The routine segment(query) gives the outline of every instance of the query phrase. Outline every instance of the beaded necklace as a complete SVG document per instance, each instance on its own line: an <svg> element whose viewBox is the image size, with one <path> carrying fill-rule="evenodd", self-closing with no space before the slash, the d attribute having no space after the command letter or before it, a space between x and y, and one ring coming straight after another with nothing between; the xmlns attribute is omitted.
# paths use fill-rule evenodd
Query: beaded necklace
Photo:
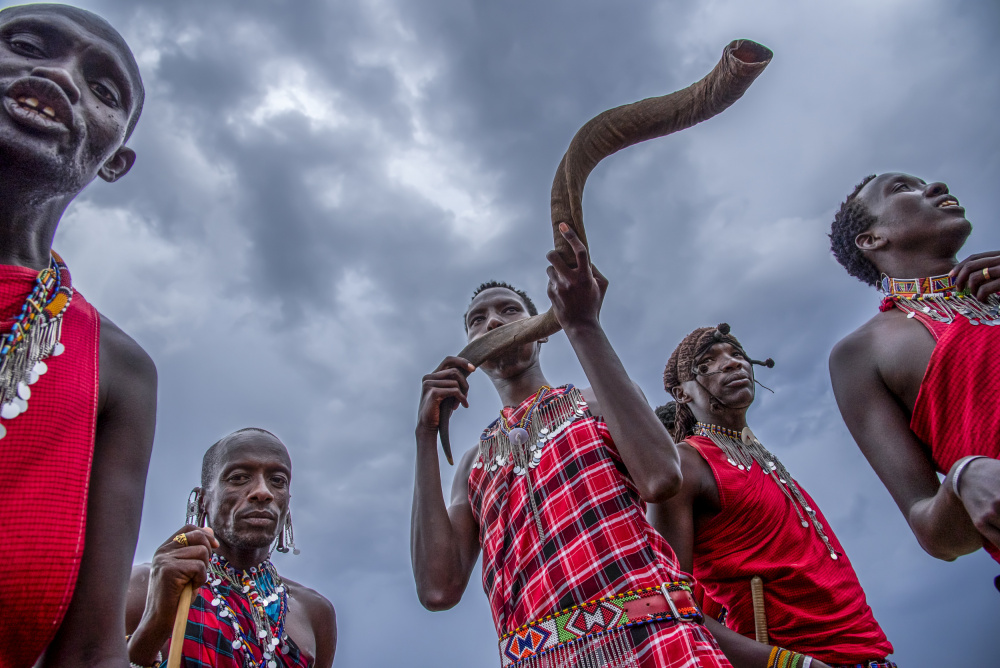
<svg viewBox="0 0 1000 668"><path fill-rule="evenodd" d="M739 432L716 425L700 422L695 424L695 434L708 438L720 448L727 457L728 463L742 471L751 471L754 461L774 481L790 501L798 516L802 527L807 528L811 524L833 560L838 560L838 555L826 535L821 522L817 519L815 510L811 508L790 474L778 458L764 447L748 427Z"/></svg>
<svg viewBox="0 0 1000 668"><path fill-rule="evenodd" d="M953 279L949 274L913 279L896 279L883 275L881 282L881 290L887 294L879 310L886 311L894 305L907 314L907 318L912 318L921 313L938 322L951 323L958 314L966 317L972 325L1000 325L1000 298L995 294L990 295L985 303L973 296L968 290L958 291L955 287Z"/></svg>
<svg viewBox="0 0 1000 668"><path fill-rule="evenodd" d="M210 564L211 577L208 583L213 595L211 603L220 619L231 624L235 637L232 644L233 652L241 652L244 666L256 668L277 668L276 651L287 654L289 650L285 628L285 620L288 608L288 592L270 559L245 571L238 571L222 556L213 553ZM243 596L248 601L254 629L243 629L235 609L230 602L229 596ZM261 660L257 664L250 649L251 645L261 649ZM220 588L228 589L225 594Z"/></svg>
<svg viewBox="0 0 1000 668"><path fill-rule="evenodd" d="M45 358L61 355L65 349L61 341L62 319L71 301L73 294L66 265L56 253L52 250L49 266L39 272L34 285L8 333L0 336L0 418L8 422L26 411L31 394L31 387L48 369ZM7 427L0 423L0 440L7 434Z"/></svg>
<svg viewBox="0 0 1000 668"><path fill-rule="evenodd" d="M529 472L539 465L544 448L574 421L586 415L587 405L581 393L573 385L567 385L564 393L553 395L550 387L544 386L539 390L532 404L521 419L512 427L503 413L482 432L479 444L479 455L473 464L474 468L483 469L491 473L512 463L515 475L524 477L527 485L527 496L539 535L544 537L544 531Z"/></svg>

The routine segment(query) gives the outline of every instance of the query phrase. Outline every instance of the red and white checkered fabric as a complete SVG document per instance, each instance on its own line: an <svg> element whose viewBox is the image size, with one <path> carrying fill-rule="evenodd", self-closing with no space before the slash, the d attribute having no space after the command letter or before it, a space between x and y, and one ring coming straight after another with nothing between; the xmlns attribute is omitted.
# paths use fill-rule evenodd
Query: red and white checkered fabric
<svg viewBox="0 0 1000 668"><path fill-rule="evenodd" d="M470 500L479 527L483 555L483 585L489 599L498 637L554 612L601 597L659 585L664 582L692 579L679 570L673 550L646 520L645 506L630 478L604 422L587 414L577 419L546 445L538 465L524 476L515 474L511 463L491 472L488 467L473 469L469 480ZM663 639L658 632L643 641L641 655L652 657L642 666L729 666L707 633L696 624L671 625ZM517 423L534 402L534 395L514 409L504 408L508 424ZM678 659L666 659L675 651L668 648L677 634L685 636L689 649L678 648ZM544 534L540 536L528 496L529 477ZM718 657L695 664L684 656L698 657L699 653ZM707 648L695 650L695 637L706 636ZM647 628L647 635L658 625L648 624L635 629ZM552 390L553 396L569 390L565 387Z"/></svg>

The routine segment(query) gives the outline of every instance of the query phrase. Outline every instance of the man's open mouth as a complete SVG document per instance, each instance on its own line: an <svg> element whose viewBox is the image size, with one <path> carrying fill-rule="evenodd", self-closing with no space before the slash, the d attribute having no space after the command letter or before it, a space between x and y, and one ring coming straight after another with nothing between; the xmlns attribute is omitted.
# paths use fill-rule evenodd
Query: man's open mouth
<svg viewBox="0 0 1000 668"><path fill-rule="evenodd" d="M948 195L941 199L936 205L939 208L960 207L958 200L952 196Z"/></svg>
<svg viewBox="0 0 1000 668"><path fill-rule="evenodd" d="M3 106L14 119L29 127L48 132L65 132L72 126L73 114L69 100L61 88L50 80L39 77L27 77L11 83L3 97Z"/></svg>

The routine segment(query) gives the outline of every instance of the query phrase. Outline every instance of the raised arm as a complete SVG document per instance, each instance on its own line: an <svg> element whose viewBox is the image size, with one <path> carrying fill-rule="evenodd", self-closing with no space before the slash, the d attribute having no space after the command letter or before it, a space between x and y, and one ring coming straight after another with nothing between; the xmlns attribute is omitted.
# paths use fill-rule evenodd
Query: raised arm
<svg viewBox="0 0 1000 668"><path fill-rule="evenodd" d="M437 449L437 434L442 400L453 398L467 407L468 383L465 376L475 369L467 360L450 356L432 373L424 377L416 430L417 457L411 519L411 559L419 600L425 608L436 611L450 608L460 602L480 552L478 526L473 515L468 497L468 481L476 451L471 449L461 460L455 474L450 504L446 505L440 482L440 467Z"/></svg>
<svg viewBox="0 0 1000 668"><path fill-rule="evenodd" d="M124 614L126 594L138 533L146 479L154 432L156 400L156 369L148 355L113 323L102 317L100 341L100 379L94 456L90 479L84 552L74 594L60 629L40 665L60 668L127 666L124 632Z"/></svg>
<svg viewBox="0 0 1000 668"><path fill-rule="evenodd" d="M831 380L840 411L852 435L865 456L894 499L923 549L939 559L952 560L982 547L982 540L960 500L952 493L951 472L942 485L939 481L936 472L921 443L909 428L909 416L883 381L872 353L873 348L864 336L856 333L837 344L831 354L830 363Z"/></svg>
<svg viewBox="0 0 1000 668"><path fill-rule="evenodd" d="M643 500L650 502L662 501L676 494L681 484L680 460L674 443L638 388L631 380L610 343L599 321L600 308L608 281L592 267L586 247L572 230L564 224L559 229L576 254L576 268L569 267L556 250L546 254L551 265L547 270L549 276L548 295L559 323L566 333L586 374L619 452Z"/></svg>

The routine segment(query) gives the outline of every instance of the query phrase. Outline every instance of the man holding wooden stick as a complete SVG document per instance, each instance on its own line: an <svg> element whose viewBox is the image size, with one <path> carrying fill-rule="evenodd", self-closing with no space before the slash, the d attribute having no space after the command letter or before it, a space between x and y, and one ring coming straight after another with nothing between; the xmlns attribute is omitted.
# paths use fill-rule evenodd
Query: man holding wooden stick
<svg viewBox="0 0 1000 668"><path fill-rule="evenodd" d="M680 493L651 508L651 520L677 554L681 568L692 572L711 598L727 610L726 625L740 634L780 645L770 652L768 665L784 664L781 653L799 653L834 666L862 664L882 668L896 665L885 659L893 650L866 601L864 592L844 551L820 510L774 455L763 447L746 425L746 414L755 397L754 364L773 367L773 360L753 361L725 323L692 331L674 350L664 370L664 385L675 401L656 410L678 444L683 478ZM731 652L722 633L716 634L733 663L743 656L742 648ZM754 593L752 583L758 577L762 586Z"/></svg>
<svg viewBox="0 0 1000 668"><path fill-rule="evenodd" d="M157 666L170 651L169 642L176 618L187 619L179 665L188 668L241 668L246 665L291 668L331 668L336 647L336 620L334 608L327 599L311 589L280 576L270 559L272 550L295 551L289 507L291 464L287 449L272 433L251 427L233 433L214 444L204 455L201 487L194 488L189 499L187 524L156 551L152 563L135 567L129 592L126 626L129 636L129 657L133 666ZM196 588L188 615L183 608L183 593L188 586Z"/></svg>

